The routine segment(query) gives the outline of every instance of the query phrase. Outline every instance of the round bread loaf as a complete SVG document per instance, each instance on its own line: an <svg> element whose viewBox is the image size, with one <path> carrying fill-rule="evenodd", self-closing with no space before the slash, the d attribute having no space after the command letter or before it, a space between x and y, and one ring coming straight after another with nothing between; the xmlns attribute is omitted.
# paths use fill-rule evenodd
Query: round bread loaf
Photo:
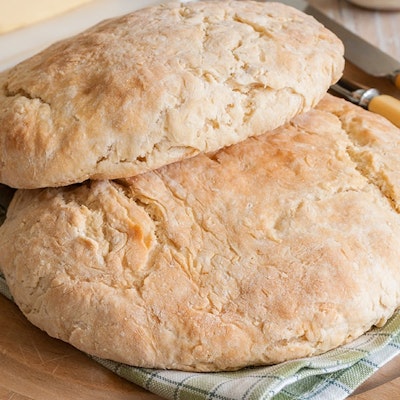
<svg viewBox="0 0 400 400"><path fill-rule="evenodd" d="M327 96L317 109L298 117L289 125L211 154L203 154L120 182L94 181L69 187L17 191L9 209L6 221L0 228L0 264L15 300L27 318L40 328L90 354L138 366L203 371L230 370L252 365L268 364L324 352L358 337L374 325L382 325L400 304L400 226L399 205L400 183L400 131L382 118L343 101Z"/></svg>
<svg viewBox="0 0 400 400"><path fill-rule="evenodd" d="M343 67L343 46L339 39L311 17L279 3L243 1L200 1L181 4L175 2L143 9L128 15L105 21L81 34L58 43L0 75L0 182L16 188L31 188L66 185L90 179L111 179L132 176L205 151L212 151L280 126L298 113L310 109L322 98L331 84L340 78Z"/></svg>

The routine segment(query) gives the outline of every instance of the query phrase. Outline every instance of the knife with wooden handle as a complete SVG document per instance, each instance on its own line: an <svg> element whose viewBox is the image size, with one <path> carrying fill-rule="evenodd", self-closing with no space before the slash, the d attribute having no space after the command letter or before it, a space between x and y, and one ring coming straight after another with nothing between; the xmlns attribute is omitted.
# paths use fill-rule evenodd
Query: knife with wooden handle
<svg viewBox="0 0 400 400"><path fill-rule="evenodd" d="M396 87L400 88L400 62L358 36L320 11L303 0L280 0L280 2L298 9L307 14L311 15L340 38L344 44L345 48L345 59L346 59L368 74L375 77L383 77L391 80ZM274 1L272 0L262 0L265 1Z"/></svg>
<svg viewBox="0 0 400 400"><path fill-rule="evenodd" d="M331 91L360 106L372 112L382 115L398 127L400 127L400 100L385 94L381 94L376 88L362 88L351 82L341 79L339 82L331 87Z"/></svg>

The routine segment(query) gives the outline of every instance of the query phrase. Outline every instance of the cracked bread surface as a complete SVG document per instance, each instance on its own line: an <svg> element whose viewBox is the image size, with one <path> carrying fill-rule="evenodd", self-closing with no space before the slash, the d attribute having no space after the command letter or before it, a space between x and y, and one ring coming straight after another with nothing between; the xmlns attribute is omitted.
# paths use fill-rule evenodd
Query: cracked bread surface
<svg viewBox="0 0 400 400"><path fill-rule="evenodd" d="M311 17L279 3L243 1L201 1L190 3L174 2L148 8L106 21L76 36L59 42L33 57L0 74L0 182L16 188L31 188L68 185L88 179L111 179L132 176L205 151L212 151L280 126L298 113L310 109L321 99L331 84L339 79L344 65L343 46L339 39Z"/></svg>
<svg viewBox="0 0 400 400"><path fill-rule="evenodd" d="M253 365L269 364L321 353L352 340L375 325L382 326L400 304L400 227L399 204L400 176L400 131L384 119L342 100L327 95L316 109L297 117L285 126L212 153L199 155L132 178L115 181L93 181L69 187L17 191L9 208L6 221L0 228L0 264L15 301L30 321L53 336L68 342L87 353L137 366L202 371L232 370Z"/></svg>

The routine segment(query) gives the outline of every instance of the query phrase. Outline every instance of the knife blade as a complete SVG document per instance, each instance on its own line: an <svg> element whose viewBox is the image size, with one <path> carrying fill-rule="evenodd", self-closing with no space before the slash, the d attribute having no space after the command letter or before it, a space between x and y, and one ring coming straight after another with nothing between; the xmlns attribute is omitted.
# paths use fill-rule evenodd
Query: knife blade
<svg viewBox="0 0 400 400"><path fill-rule="evenodd" d="M346 59L368 74L375 77L383 77L389 79L394 83L396 87L400 88L400 62L366 41L329 17L303 0L279 0L280 2L298 9L303 12L312 16L334 33L341 39L345 47L345 59ZM263 0L266 1L274 1L272 0Z"/></svg>

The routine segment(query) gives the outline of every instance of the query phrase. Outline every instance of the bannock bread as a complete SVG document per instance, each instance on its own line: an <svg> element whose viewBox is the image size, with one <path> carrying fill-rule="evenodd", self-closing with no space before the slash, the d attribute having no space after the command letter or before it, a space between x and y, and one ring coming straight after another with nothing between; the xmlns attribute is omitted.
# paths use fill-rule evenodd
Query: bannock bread
<svg viewBox="0 0 400 400"><path fill-rule="evenodd" d="M27 318L40 328L90 354L138 366L203 371L232 370L251 365L274 363L323 352L356 338L374 325L382 326L400 304L400 218L399 213L400 167L400 131L381 117L327 95L316 109L297 117L286 126L213 153L199 155L129 179L114 181L91 181L69 187L17 191L8 211L7 219L0 229L0 264L15 300Z"/></svg>
<svg viewBox="0 0 400 400"><path fill-rule="evenodd" d="M31 188L66 185L90 179L106 179L128 177L204 152L214 151L281 125L295 115L316 105L332 83L339 79L343 69L343 46L339 39L311 17L279 3L243 1L201 1L190 3L169 3L140 10L124 16L105 21L81 34L57 43L35 56L0 74L0 182L16 188Z"/></svg>

